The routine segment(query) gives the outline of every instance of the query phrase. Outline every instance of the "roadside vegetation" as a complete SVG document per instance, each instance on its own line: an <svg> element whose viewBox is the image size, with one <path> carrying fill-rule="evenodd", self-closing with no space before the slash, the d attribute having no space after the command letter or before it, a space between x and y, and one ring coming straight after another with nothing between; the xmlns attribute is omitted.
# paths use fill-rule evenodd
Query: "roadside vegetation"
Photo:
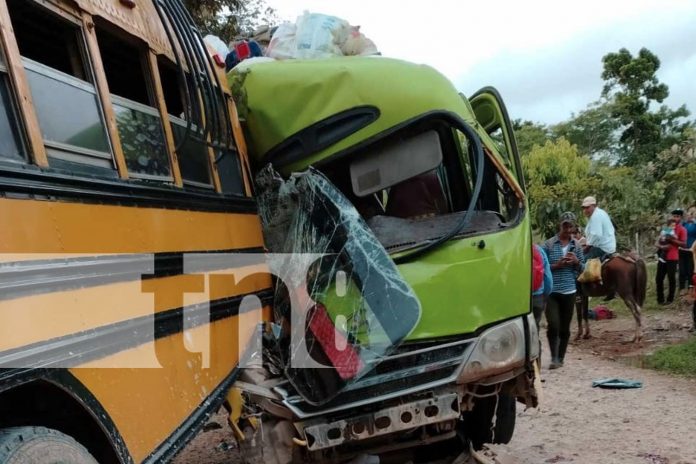
<svg viewBox="0 0 696 464"><path fill-rule="evenodd" d="M691 339L683 343L662 348L646 358L645 363L646 366L654 369L671 373L696 378L696 337L692 337Z"/></svg>
<svg viewBox="0 0 696 464"><path fill-rule="evenodd" d="M688 208L696 204L696 132L694 123L685 105L673 110L663 103L669 94L668 86L657 79L660 61L656 55L644 48L635 55L625 49L607 54L602 58L604 87L598 90L599 99L565 121L550 126L530 121L515 121L515 128L529 190L533 221L537 238L549 237L556 232L558 218L563 211L579 212L580 199L588 195L596 195L602 208L608 211L616 225L619 248L636 249L645 256L653 253L652 245L665 215L675 207Z"/></svg>

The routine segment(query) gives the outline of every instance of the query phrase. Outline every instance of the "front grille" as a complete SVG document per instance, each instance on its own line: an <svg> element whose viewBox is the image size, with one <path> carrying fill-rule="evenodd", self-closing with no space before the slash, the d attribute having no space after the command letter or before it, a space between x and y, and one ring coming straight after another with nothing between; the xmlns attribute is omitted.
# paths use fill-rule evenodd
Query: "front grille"
<svg viewBox="0 0 696 464"><path fill-rule="evenodd" d="M457 373L459 367L468 356L474 344L474 339L450 342L405 344L388 356L366 375L348 386L334 399L322 406L314 406L307 403L288 382L284 383L275 389L283 397L283 403L299 417L304 419L312 416L354 408L364 404L375 402L447 383L453 380Z"/></svg>

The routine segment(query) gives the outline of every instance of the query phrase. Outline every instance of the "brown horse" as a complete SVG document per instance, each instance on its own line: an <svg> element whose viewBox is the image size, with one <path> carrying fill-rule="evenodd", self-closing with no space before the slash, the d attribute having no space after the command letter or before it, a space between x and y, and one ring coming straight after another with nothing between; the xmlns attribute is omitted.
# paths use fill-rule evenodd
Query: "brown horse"
<svg viewBox="0 0 696 464"><path fill-rule="evenodd" d="M639 342L642 338L642 324L640 312L645 300L647 284L647 269L644 261L635 252L610 258L602 267L602 282L583 283L582 288L585 295L593 297L604 296L615 293L620 296L634 317L636 324L635 335L632 341Z"/></svg>

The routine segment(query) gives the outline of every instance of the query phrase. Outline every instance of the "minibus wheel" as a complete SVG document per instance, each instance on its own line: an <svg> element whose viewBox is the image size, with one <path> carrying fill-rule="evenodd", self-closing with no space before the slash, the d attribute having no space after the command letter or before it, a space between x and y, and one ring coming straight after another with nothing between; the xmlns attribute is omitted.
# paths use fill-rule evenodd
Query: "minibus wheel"
<svg viewBox="0 0 696 464"><path fill-rule="evenodd" d="M58 431L42 427L12 427L10 428L0 429L0 462L4 464L31 464L35 463L56 464L68 463L73 464L98 464L92 455L80 444L72 438Z"/></svg>
<svg viewBox="0 0 696 464"><path fill-rule="evenodd" d="M493 396L484 398L480 398L476 400L473 410L469 413L464 422L465 434L471 441L475 449L480 450L485 443L507 444L511 441L514 432L516 417L516 400L514 396L504 393L500 393L497 397ZM495 414L495 425L493 425L494 416Z"/></svg>

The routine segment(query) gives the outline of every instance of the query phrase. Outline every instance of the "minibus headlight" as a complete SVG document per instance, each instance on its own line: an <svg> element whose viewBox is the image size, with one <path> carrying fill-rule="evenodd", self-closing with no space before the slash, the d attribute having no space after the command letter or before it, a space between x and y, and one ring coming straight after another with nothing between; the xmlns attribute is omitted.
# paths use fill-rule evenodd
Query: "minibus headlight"
<svg viewBox="0 0 696 464"><path fill-rule="evenodd" d="M492 332L482 338L480 351L482 355L492 363L497 365L506 364L513 360L516 350L516 346L519 341L513 326L507 326Z"/></svg>
<svg viewBox="0 0 696 464"><path fill-rule="evenodd" d="M501 371L525 360L525 340L522 319L519 318L489 329L481 335L459 378L460 382L467 381Z"/></svg>

